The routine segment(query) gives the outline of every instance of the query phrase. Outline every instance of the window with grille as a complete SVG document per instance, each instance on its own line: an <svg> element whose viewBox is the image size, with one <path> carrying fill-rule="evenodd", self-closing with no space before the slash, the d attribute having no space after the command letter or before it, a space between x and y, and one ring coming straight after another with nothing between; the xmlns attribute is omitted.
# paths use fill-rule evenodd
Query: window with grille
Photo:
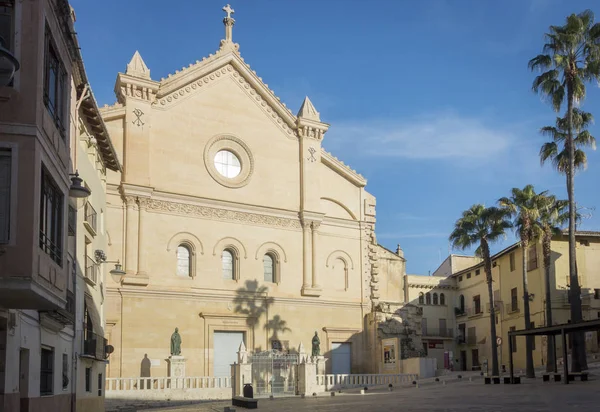
<svg viewBox="0 0 600 412"><path fill-rule="evenodd" d="M518 310L518 301L517 288L513 288L512 290L511 288L511 312L514 312Z"/></svg>
<svg viewBox="0 0 600 412"><path fill-rule="evenodd" d="M45 167L42 167L41 197L40 214L40 237L39 242L40 248L54 260L58 264L62 266L62 249L63 235L62 231L63 215L63 195Z"/></svg>
<svg viewBox="0 0 600 412"><path fill-rule="evenodd" d="M86 367L85 370L85 390L86 392L90 392L92 391L91 386L91 380L92 368L90 367Z"/></svg>
<svg viewBox="0 0 600 412"><path fill-rule="evenodd" d="M481 302L480 295L477 295L473 297L474 310L475 314L477 314L482 313L481 308Z"/></svg>
<svg viewBox="0 0 600 412"><path fill-rule="evenodd" d="M66 85L66 72L60 57L49 27L46 27L45 40L45 66L44 75L44 101L49 113L53 119L57 127L63 138L65 137L64 114L67 96Z"/></svg>
<svg viewBox="0 0 600 412"><path fill-rule="evenodd" d="M0 0L0 45L6 49L14 55L15 51L15 9L14 0ZM10 88L13 84L12 80L8 85Z"/></svg>
<svg viewBox="0 0 600 412"><path fill-rule="evenodd" d="M68 368L68 355L63 353L62 358L62 388L63 390L67 389L69 382L69 380L68 375L69 377Z"/></svg>
<svg viewBox="0 0 600 412"><path fill-rule="evenodd" d="M54 352L52 348L41 347L40 372L40 395L44 396L53 394L53 382L54 378L53 374L54 370Z"/></svg>
<svg viewBox="0 0 600 412"><path fill-rule="evenodd" d="M10 234L10 217L11 209L10 211L11 197L11 173L12 161L11 156L12 154L11 149L5 148L0 148L0 244L7 243L9 242Z"/></svg>

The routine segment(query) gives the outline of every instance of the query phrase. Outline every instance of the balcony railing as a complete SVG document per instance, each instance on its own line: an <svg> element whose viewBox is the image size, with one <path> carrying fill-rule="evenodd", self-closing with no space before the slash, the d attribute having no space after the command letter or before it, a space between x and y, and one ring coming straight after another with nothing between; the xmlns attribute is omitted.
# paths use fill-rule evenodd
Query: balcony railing
<svg viewBox="0 0 600 412"><path fill-rule="evenodd" d="M97 284L98 278L98 266L96 262L91 258L88 256L86 257L85 278L85 279L90 282L94 285Z"/></svg>
<svg viewBox="0 0 600 412"><path fill-rule="evenodd" d="M501 311L502 309L502 303L497 301L494 302L495 312ZM487 313L491 313L491 306L489 303L486 305L487 309Z"/></svg>
<svg viewBox="0 0 600 412"><path fill-rule="evenodd" d="M464 316L466 315L466 311L465 308L455 307L455 316L458 317Z"/></svg>
<svg viewBox="0 0 600 412"><path fill-rule="evenodd" d="M514 301L510 303L508 303L505 305L507 314L515 313L520 311L518 301Z"/></svg>
<svg viewBox="0 0 600 412"><path fill-rule="evenodd" d="M106 353L107 339L100 335L87 330L85 330L83 336L83 349L81 355L94 358L98 360L106 360Z"/></svg>
<svg viewBox="0 0 600 412"><path fill-rule="evenodd" d="M95 234L97 233L97 214L95 210L89 202L86 202L84 209L84 217L85 215L84 223L88 229L92 231L94 235Z"/></svg>
<svg viewBox="0 0 600 412"><path fill-rule="evenodd" d="M475 307L467 308L467 314L469 317L478 316L484 313L483 312L481 305L480 307Z"/></svg>
<svg viewBox="0 0 600 412"><path fill-rule="evenodd" d="M432 337L446 337L451 338L455 335L453 329L449 328L441 328L443 329L435 328L427 328L422 331L423 332L423 336Z"/></svg>

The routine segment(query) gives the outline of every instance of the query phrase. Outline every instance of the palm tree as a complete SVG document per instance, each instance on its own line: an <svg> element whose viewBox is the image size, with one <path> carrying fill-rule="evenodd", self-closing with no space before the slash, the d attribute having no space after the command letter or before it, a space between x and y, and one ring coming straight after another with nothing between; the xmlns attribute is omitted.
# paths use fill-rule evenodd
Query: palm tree
<svg viewBox="0 0 600 412"><path fill-rule="evenodd" d="M552 141L543 144L540 150L540 160L542 165L550 160L555 169L563 174L567 174L569 162L569 151L566 145L567 135L567 119L558 117L554 126L546 126L540 129L541 134L551 137ZM581 148L588 147L595 151L596 146L596 141L595 137L591 135L587 129L588 126L593 123L593 117L590 113L584 112L579 109L573 109L573 129L576 134L573 140L575 146L574 155L574 170L579 170L587 168L587 155ZM562 148L558 145L563 144Z"/></svg>
<svg viewBox="0 0 600 412"><path fill-rule="evenodd" d="M565 101L567 106L565 147L568 151L568 162L566 170L569 207L569 274L571 286L571 319L574 323L582 321L582 309L576 264L576 247L575 232L576 210L574 191L575 147L573 134L574 130L574 105L585 98L587 82L600 80L600 24L594 24L594 15L589 9L579 14L571 14L567 18L564 26L550 26L543 49L543 53L530 60L528 65L531 70L537 69L545 71L535 78L532 87L534 91L547 97L551 100L554 110L558 112ZM578 372L586 368L585 351L585 344L582 333L576 333L573 343L573 355L572 370Z"/></svg>
<svg viewBox="0 0 600 412"><path fill-rule="evenodd" d="M513 187L511 197L504 197L498 200L499 205L513 218L513 224L521 242L522 254L522 271L524 309L525 329L531 329L530 306L530 296L528 290L528 280L527 276L528 268L528 262L529 244L541 235L541 228L537 223L540 217L542 208L545 207L544 199L547 195L547 191L536 195L533 185L526 185L523 190ZM526 336L526 376L533 379L535 375L533 360L533 336Z"/></svg>
<svg viewBox="0 0 600 412"><path fill-rule="evenodd" d="M512 227L505 210L494 207L487 208L483 205L477 204L462 213L462 217L457 220L454 229L449 238L454 248L458 248L462 250L478 245L476 252L477 255L483 258L489 297L490 311L491 344L492 360L492 376L499 376L497 346L496 323L496 316L494 306L492 282L492 271L490 249L490 244L498 240L506 235L506 230Z"/></svg>
<svg viewBox="0 0 600 412"><path fill-rule="evenodd" d="M550 195L543 198L544 207L542 208L538 223L542 230L542 242L543 260L545 272L545 300L546 322L546 326L552 326L551 287L550 275L551 269L551 243L553 235L558 235L562 233L561 228L568 219L568 200L557 200L555 196ZM547 372L556 372L556 357L554 336L548 336L547 347Z"/></svg>

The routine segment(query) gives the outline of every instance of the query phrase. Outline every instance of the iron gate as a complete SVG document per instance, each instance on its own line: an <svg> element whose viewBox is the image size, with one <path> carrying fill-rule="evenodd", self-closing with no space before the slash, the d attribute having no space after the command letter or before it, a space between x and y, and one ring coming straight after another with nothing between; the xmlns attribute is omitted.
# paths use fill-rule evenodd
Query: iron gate
<svg viewBox="0 0 600 412"><path fill-rule="evenodd" d="M255 397L284 396L293 396L297 394L297 384L298 376L297 374L298 354L288 354L275 350L269 350L263 352L255 353L250 356L250 360L252 367L252 382Z"/></svg>

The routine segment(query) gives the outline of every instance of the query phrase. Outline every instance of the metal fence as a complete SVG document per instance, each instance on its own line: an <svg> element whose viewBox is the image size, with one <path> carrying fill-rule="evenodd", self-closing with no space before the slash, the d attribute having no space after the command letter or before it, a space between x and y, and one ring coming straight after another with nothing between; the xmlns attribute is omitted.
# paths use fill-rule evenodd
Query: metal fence
<svg viewBox="0 0 600 412"><path fill-rule="evenodd" d="M261 352L252 354L249 359L252 365L252 381L255 397L284 396L291 396L296 395L297 391L298 377L297 372L298 358L298 354L288 354L274 350Z"/></svg>

